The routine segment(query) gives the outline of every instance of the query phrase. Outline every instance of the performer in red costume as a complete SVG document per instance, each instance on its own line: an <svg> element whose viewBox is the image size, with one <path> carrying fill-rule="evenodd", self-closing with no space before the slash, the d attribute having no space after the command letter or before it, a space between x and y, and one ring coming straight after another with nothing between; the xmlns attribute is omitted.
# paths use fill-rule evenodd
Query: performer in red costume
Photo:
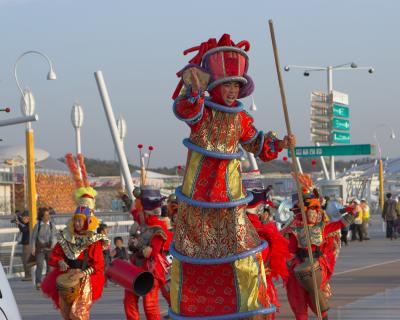
<svg viewBox="0 0 400 320"><path fill-rule="evenodd" d="M308 226L310 233L314 262L314 267L317 281L319 302L322 316L324 320L328 320L328 299L330 295L330 291L328 282L333 273L334 265L336 261L333 257L332 247L329 238L334 232L351 223L354 218L351 213L352 208L346 208L340 221L328 222L324 218L325 214L321 208L320 198L318 192L314 186L310 176L304 174L299 176L302 187ZM294 210L297 214L294 220L286 227L281 232L289 239L289 250L294 256L289 265L290 273L286 288L289 302L297 320L308 320L308 306L316 314L316 309L311 272L311 265L308 256L305 230L299 210L295 205Z"/></svg>
<svg viewBox="0 0 400 320"><path fill-rule="evenodd" d="M145 270L153 273L154 277L154 285L151 291L143 297L143 303L144 311L148 320L157 320L161 318L158 297L159 289L164 286L166 282L166 267L167 263L164 253L164 248L168 247L172 239L171 233L168 231L166 223L160 220L161 210L161 206L163 199L158 188L142 185L139 196L143 210L143 215L145 220L144 224L140 225L136 223L130 228L130 235L129 248L133 253L131 257L131 263ZM139 296L130 291L125 290L124 307L127 320L140 320L138 304Z"/></svg>
<svg viewBox="0 0 400 320"><path fill-rule="evenodd" d="M81 175L70 153L67 157L67 162L70 168L78 188L75 193L78 206L72 218L65 229L59 233L57 243L51 253L48 263L54 268L46 277L42 283L41 288L45 295L51 298L65 320L87 320L90 316L90 310L93 302L101 297L105 280L104 273L103 243L109 241L104 235L95 233L99 224L97 219L93 214L96 191L89 184L82 156L78 155L81 171Z"/></svg>
<svg viewBox="0 0 400 320"><path fill-rule="evenodd" d="M282 279L284 284L286 284L288 279L289 274L287 264L291 255L288 248L288 240L281 235L273 221L265 223L262 222L262 215L264 211L264 208L268 200L266 200L267 193L267 189L254 189L249 191L254 195L254 198L248 205L246 210L247 216L257 231L260 238L268 242L268 247L262 252L263 256L267 285L269 298L272 304L276 306L278 313L280 306L277 291L273 280ZM275 315L271 315L271 319L275 319Z"/></svg>
<svg viewBox="0 0 400 320"><path fill-rule="evenodd" d="M293 135L280 141L273 132L264 133L253 126L253 119L244 109L243 103L238 100L251 94L254 88L251 78L247 75L248 59L246 52L251 47L247 40L235 44L226 33L220 40L210 39L199 46L186 50L185 54L190 52L199 51L184 69L177 74L183 77L173 96L175 100L173 110L176 116L190 127L190 138L184 139L183 144L189 149L183 185L175 191L179 202L178 217L175 232L175 241L169 250L174 257L171 274L171 303L170 316L174 319L186 318L207 319L219 315L219 319L267 319L275 310L268 297L261 251L268 245L261 241L246 214L246 204L251 201L252 195L246 193L242 186L239 168L242 155L239 145L264 161L274 160L282 149L295 144ZM208 98L205 94L205 90L210 94Z"/></svg>

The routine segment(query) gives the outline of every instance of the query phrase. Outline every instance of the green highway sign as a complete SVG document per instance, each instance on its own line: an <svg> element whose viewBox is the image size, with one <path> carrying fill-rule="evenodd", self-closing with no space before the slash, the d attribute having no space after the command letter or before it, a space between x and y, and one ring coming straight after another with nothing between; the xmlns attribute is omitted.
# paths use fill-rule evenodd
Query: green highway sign
<svg viewBox="0 0 400 320"><path fill-rule="evenodd" d="M350 143L350 133L344 132L332 131L332 142L341 143Z"/></svg>
<svg viewBox="0 0 400 320"><path fill-rule="evenodd" d="M307 157L328 156L346 156L365 155L369 155L373 154L373 150L372 145L368 144L361 144L359 145L332 146L310 146L296 147L295 152L297 157ZM288 151L289 158L291 156L290 151Z"/></svg>
<svg viewBox="0 0 400 320"><path fill-rule="evenodd" d="M333 118L332 121L332 128L334 129L348 131L350 130L350 121L345 119L335 118Z"/></svg>
<svg viewBox="0 0 400 320"><path fill-rule="evenodd" d="M349 107L347 106L342 105L334 103L332 104L333 116L337 117L348 118L349 118L350 113L349 111Z"/></svg>

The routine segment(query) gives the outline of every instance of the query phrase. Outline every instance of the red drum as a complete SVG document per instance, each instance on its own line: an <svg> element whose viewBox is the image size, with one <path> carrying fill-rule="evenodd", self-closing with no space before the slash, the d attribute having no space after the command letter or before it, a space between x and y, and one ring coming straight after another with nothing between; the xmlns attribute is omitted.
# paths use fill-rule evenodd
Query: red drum
<svg viewBox="0 0 400 320"><path fill-rule="evenodd" d="M154 277L152 273L144 270L124 260L116 259L112 261L106 272L107 277L113 282L119 285L132 292L138 296L143 296L147 294L153 287L154 283Z"/></svg>

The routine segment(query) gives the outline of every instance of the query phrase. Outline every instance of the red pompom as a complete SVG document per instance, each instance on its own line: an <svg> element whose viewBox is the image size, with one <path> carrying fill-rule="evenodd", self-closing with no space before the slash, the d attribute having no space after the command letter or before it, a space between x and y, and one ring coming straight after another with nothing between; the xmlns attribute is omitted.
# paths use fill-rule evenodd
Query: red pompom
<svg viewBox="0 0 400 320"><path fill-rule="evenodd" d="M137 145L138 149L142 149L143 148L143 144L139 144Z"/></svg>
<svg viewBox="0 0 400 320"><path fill-rule="evenodd" d="M288 161L288 157L286 156L285 155L282 159L284 160L282 161Z"/></svg>
<svg viewBox="0 0 400 320"><path fill-rule="evenodd" d="M181 164L180 166L179 164L177 167L178 170L181 170L182 168Z"/></svg>
<svg viewBox="0 0 400 320"><path fill-rule="evenodd" d="M154 149L154 147L153 146L149 146L148 149L149 151L153 151Z"/></svg>
<svg viewBox="0 0 400 320"><path fill-rule="evenodd" d="M312 166L315 166L317 162L315 161L317 160L312 160L311 162Z"/></svg>
<svg viewBox="0 0 400 320"><path fill-rule="evenodd" d="M11 109L7 107L6 109L5 107L5 112L9 113L11 110Z"/></svg>

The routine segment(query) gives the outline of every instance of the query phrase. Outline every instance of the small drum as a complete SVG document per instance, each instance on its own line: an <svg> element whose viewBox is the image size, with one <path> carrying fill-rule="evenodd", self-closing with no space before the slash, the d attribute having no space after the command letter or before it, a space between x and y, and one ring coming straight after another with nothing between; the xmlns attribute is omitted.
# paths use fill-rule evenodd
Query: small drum
<svg viewBox="0 0 400 320"><path fill-rule="evenodd" d="M80 280L78 279L71 280L73 279L69 278L73 275L72 274L67 272L62 274L57 277L56 282L57 291L58 291L60 296L69 304L72 304L78 296L79 292Z"/></svg>
<svg viewBox="0 0 400 320"><path fill-rule="evenodd" d="M294 270L295 275L301 285L310 295L312 303L315 305L315 297L314 286L312 276L312 269L315 269L316 282L318 289L317 293L320 306L322 312L329 310L329 304L326 295L322 292L321 287L322 280L321 267L317 259L312 266L308 258L305 262L295 267Z"/></svg>

